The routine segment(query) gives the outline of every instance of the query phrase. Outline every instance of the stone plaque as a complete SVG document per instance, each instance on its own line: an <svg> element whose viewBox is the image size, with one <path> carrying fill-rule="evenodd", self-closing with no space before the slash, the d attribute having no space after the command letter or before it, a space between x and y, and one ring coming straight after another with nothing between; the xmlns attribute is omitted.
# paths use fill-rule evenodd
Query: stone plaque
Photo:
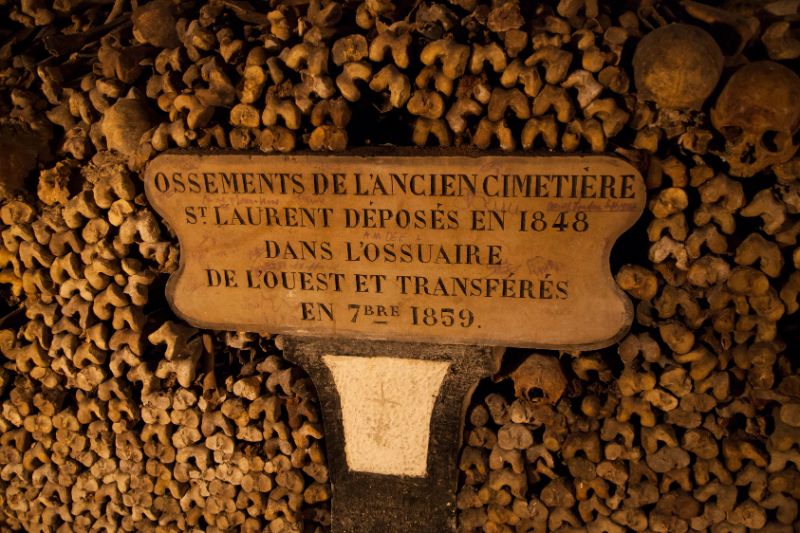
<svg viewBox="0 0 800 533"><path fill-rule="evenodd" d="M645 202L644 182L636 170L623 160L608 156L467 155L450 152L375 150L334 155L304 154L281 155L172 153L159 156L147 167L145 189L151 203L178 236L181 248L181 266L169 281L166 294L177 315L198 327L313 336L528 347L589 349L609 345L624 334L632 318L632 304L612 280L608 257L615 240L639 217Z"/></svg>

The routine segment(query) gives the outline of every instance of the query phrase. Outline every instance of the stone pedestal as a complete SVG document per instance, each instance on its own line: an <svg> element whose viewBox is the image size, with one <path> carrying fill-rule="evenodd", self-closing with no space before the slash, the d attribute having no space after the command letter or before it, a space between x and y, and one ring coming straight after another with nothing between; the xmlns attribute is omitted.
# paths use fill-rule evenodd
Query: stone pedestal
<svg viewBox="0 0 800 533"><path fill-rule="evenodd" d="M443 532L455 530L455 500L458 477L457 463L467 403L478 381L496 371L503 351L487 347L372 341L334 341L316 338L284 337L283 345L286 358L300 365L309 373L319 395L323 417L333 495L332 528L333 532Z"/></svg>

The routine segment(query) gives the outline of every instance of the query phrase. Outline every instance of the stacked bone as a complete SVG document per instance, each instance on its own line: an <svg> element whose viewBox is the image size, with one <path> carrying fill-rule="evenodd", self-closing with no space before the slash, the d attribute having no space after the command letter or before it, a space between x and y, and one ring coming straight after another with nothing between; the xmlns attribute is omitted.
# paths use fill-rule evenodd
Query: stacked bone
<svg viewBox="0 0 800 533"><path fill-rule="evenodd" d="M584 353L577 358L532 354L511 375L516 390L489 392L469 413L466 441L460 460L464 480L458 496L462 531L588 531L593 532L656 531L747 531L792 532L797 523L800 488L797 410L800 406L800 379L795 371L779 371L780 385L768 390L747 383L748 371L729 357L724 349L702 346L683 355L665 349L648 333L629 335L621 344L613 365L609 353ZM739 354L739 359L776 359L773 346L756 345L757 354ZM731 393L734 385L748 391L741 395Z"/></svg>
<svg viewBox="0 0 800 533"><path fill-rule="evenodd" d="M94 152L112 148L126 155L135 169L158 152L175 147L224 147L282 152L305 147L317 150L342 150L351 144L398 142L397 138L377 138L382 130L423 145L516 148L603 151L630 119L625 98L630 92L629 76L621 63L626 43L643 32L636 12L600 13L596 5L570 0L523 10L516 1L499 1L484 6L475 0L396 7L389 1L349 4L319 1L279 3L267 13L240 2L212 2L191 10L166 0L155 0L128 12L111 13L99 27L63 6L52 11L35 3L11 8L10 17L30 27L44 24L53 29L73 16L65 35L49 35L42 40L57 59L38 64L28 56L8 58L10 78L20 93L13 102L58 131L58 152L78 160L89 160ZM65 56L79 48L93 56L87 72Z"/></svg>
<svg viewBox="0 0 800 533"><path fill-rule="evenodd" d="M0 507L4 524L28 530L216 530L309 530L327 525L330 494L312 385L263 337L196 331L172 316L162 300L164 277L177 265L177 243L149 211L136 175L147 161L167 148L220 147L284 152L297 149L338 150L367 144L448 145L482 149L616 152L641 168L648 185L649 213L615 251L616 278L637 304L633 331L614 348L583 354L534 354L481 390L468 413L458 505L462 530L665 531L793 531L800 490L800 376L790 346L798 341L800 160L794 159L800 116L800 82L792 70L800 56L797 2L732 2L723 9L694 2L563 0L528 3L511 0L434 2L297 0L261 6L230 0L188 4L159 0L140 4L24 1L0 5L7 26L0 30L0 151L3 284L11 313L3 321L0 346L7 361L0 376L3 406L0 416ZM650 240L649 252L638 256L639 242Z"/></svg>
<svg viewBox="0 0 800 533"><path fill-rule="evenodd" d="M248 41L234 38L229 28L217 29L226 4L201 14L197 20L179 20L177 38L184 47L164 49L155 60L156 74L148 82L147 96L158 101L159 108L171 116L152 133L151 144L154 150L193 144L286 151L305 146L315 150L344 150L348 145L348 132L375 132L373 122L392 121L404 128L414 125L409 135L415 145L472 145L483 149L497 144L504 150L538 147L573 151L582 146L595 151L605 150L607 139L617 134L629 118L615 100L628 91L628 78L619 66L622 48L629 36L639 34L638 18L628 11L615 24L609 19L573 28L563 16L576 16L581 6L562 1L560 15L538 8L535 24L527 22L516 2L498 2L496 6L424 4L402 13L389 2L368 2L358 5L354 22L343 4L311 2L302 17L286 6L268 13L269 25ZM229 131L210 126L217 108L229 109ZM227 14L250 22L259 15L235 10ZM579 61L582 68L570 70L572 64ZM368 138L364 142L377 143L382 139ZM358 121L348 128L353 115Z"/></svg>
<svg viewBox="0 0 800 533"><path fill-rule="evenodd" d="M1 330L2 350L8 361L2 375L4 398L0 420L0 495L3 524L29 531L85 531L101 528L111 531L185 530L226 531L236 527L246 531L298 531L328 524L330 490L315 395L308 378L263 347L256 336L205 333L165 318L164 304L149 302L149 285L176 267L177 250L156 220L123 162L98 156L79 176L64 164L48 171L39 189L43 210L21 200L8 201L1 209L3 280L23 303L11 321L22 325ZM67 186L77 178L88 186L72 197Z"/></svg>
<svg viewBox="0 0 800 533"><path fill-rule="evenodd" d="M632 147L623 149L632 160L644 160L649 192L649 223L641 231L651 243L648 255L618 269L617 281L637 303L633 331L613 349L576 355L532 354L510 375L515 391L491 391L472 407L461 462L464 479L458 502L463 529L561 531L794 531L797 526L800 472L800 374L785 341L796 338L800 265L797 238L800 233L797 145L793 137L800 126L800 78L789 68L775 61L748 61L744 53L757 35L759 20L686 1L687 12L701 20L738 28L739 42L727 58L709 34L696 26L669 23L640 39L632 61L637 98L631 110ZM789 42L769 43L764 39L772 59L786 59ZM725 64L739 65L719 88ZM717 91L713 106L705 103Z"/></svg>

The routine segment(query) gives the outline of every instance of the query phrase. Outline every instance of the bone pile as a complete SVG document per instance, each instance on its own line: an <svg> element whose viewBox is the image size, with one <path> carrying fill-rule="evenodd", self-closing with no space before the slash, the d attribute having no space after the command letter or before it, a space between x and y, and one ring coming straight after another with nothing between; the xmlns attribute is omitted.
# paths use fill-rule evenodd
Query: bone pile
<svg viewBox="0 0 800 533"><path fill-rule="evenodd" d="M86 166L82 178L93 185L60 204L36 207L22 200L7 201L1 208L4 276L12 297L22 301L0 330L0 347L7 360L1 376L4 393L0 440L2 523L28 531L263 531L300 531L304 522L309 532L329 522L330 489L315 394L308 378L284 362L272 342L252 335L203 332L175 321L159 303L154 306L148 295L159 274L175 269L177 250L149 210L124 163L105 161L101 167ZM54 173L66 179L73 170L61 166Z"/></svg>
<svg viewBox="0 0 800 533"><path fill-rule="evenodd" d="M274 337L196 330L172 315L163 298L165 278L179 265L177 240L148 207L138 173L159 152L173 148L222 148L286 152L298 149L333 150L380 144L460 147L471 150L614 153L636 165L646 177L649 210L611 253L615 277L636 305L632 332L611 348L585 353L510 351L502 373L480 386L466 415L457 508L462 531L667 532L796 532L800 491L800 323L797 318L800 283L800 158L795 159L800 118L800 2L612 0L291 1L125 2L13 0L0 2L0 286L5 315L0 326L0 527L28 531L323 531L330 525L330 490L316 396L308 377L283 359Z"/></svg>

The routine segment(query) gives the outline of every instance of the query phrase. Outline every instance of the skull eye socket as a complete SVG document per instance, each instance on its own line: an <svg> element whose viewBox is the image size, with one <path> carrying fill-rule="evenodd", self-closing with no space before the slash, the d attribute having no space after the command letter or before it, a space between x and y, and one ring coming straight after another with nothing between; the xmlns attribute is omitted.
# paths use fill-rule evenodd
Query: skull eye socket
<svg viewBox="0 0 800 533"><path fill-rule="evenodd" d="M780 151L779 145L782 137L780 132L773 130L768 130L763 133L761 140L762 145L770 152L776 152Z"/></svg>
<svg viewBox="0 0 800 533"><path fill-rule="evenodd" d="M737 126L726 126L720 129L721 132L728 142L736 143L740 140L744 133L742 128Z"/></svg>
<svg viewBox="0 0 800 533"><path fill-rule="evenodd" d="M544 398L544 390L538 387L533 387L527 390L527 398L531 400Z"/></svg>

